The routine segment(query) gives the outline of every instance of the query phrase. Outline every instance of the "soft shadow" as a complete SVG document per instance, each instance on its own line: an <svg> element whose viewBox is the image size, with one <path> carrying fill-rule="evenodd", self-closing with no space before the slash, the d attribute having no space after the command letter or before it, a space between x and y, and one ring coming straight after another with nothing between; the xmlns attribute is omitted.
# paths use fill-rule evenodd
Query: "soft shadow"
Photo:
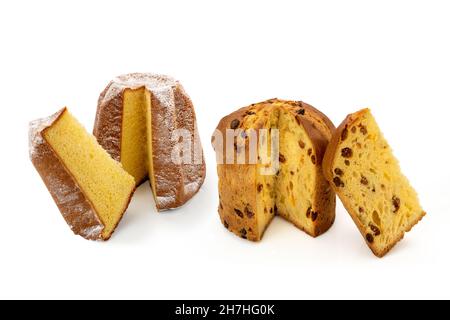
<svg viewBox="0 0 450 320"><path fill-rule="evenodd" d="M116 229L111 240L115 239L125 243L130 242L135 242L140 241L151 233L155 225L154 220L157 213L154 200L152 196L152 192L147 181L140 186L136 190L130 204L119 225Z"/></svg>
<svg viewBox="0 0 450 320"><path fill-rule="evenodd" d="M148 182L143 183L136 191L126 212L110 241L117 241L123 243L132 243L141 242L145 239L151 238L157 231L165 230L179 232L184 232L198 227L205 222L205 218L212 213L205 209L213 206L212 203L216 201L213 197L207 196L213 191L209 190L211 186L207 179L196 195L180 208L159 212L156 209L155 202L153 198L151 189Z"/></svg>

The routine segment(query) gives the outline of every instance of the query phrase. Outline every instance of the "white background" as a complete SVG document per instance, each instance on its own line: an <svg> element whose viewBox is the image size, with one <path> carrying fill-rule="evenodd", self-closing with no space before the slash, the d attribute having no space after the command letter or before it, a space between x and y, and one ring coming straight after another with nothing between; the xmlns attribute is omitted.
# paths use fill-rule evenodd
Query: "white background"
<svg viewBox="0 0 450 320"><path fill-rule="evenodd" d="M450 7L448 1L194 1L46 1L2 1L0 5L1 170L0 247L0 298L285 298L289 299L344 298L449 298L450 238L449 142L450 76ZM330 231L315 240L281 219L275 219L260 244L247 242L227 232L218 219L217 177L210 137L219 119L237 108L273 97L306 101L322 110L337 124L349 113L367 106L371 108L401 163L404 171L416 188L428 215L383 260L374 257L339 202L336 223ZM154 72L172 75L181 81L194 102L207 163L207 178L199 194L182 209L157 215L147 184L138 190L127 213L110 241L105 243L90 242L72 234L28 158L28 121L48 115L66 105L91 132L99 93L113 76L130 72Z"/></svg>

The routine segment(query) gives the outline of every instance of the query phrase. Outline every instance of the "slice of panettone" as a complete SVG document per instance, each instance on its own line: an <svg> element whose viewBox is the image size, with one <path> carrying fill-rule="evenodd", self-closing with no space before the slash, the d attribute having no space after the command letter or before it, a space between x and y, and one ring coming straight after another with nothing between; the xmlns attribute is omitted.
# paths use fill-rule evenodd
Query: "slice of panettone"
<svg viewBox="0 0 450 320"><path fill-rule="evenodd" d="M419 202L417 194L401 171L398 163L369 109L365 109L349 115L338 128L332 138L325 155L323 165L324 174L331 184L359 229L369 247L377 257L382 257L416 224L420 221L425 214Z"/></svg>

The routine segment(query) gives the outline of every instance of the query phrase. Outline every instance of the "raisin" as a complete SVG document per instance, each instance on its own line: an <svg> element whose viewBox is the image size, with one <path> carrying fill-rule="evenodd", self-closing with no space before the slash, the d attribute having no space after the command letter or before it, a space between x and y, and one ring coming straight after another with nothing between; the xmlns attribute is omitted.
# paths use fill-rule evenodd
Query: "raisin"
<svg viewBox="0 0 450 320"><path fill-rule="evenodd" d="M292 171L290 171L290 174L292 175L296 174Z"/></svg>
<svg viewBox="0 0 450 320"><path fill-rule="evenodd" d="M311 218L313 222L317 220L318 214L318 212L314 211L312 211L311 214Z"/></svg>
<svg viewBox="0 0 450 320"><path fill-rule="evenodd" d="M244 216L242 212L243 211L241 211L238 209L234 209L234 210L236 214L237 215L241 218L245 217Z"/></svg>
<svg viewBox="0 0 450 320"><path fill-rule="evenodd" d="M338 176L334 177L333 181L336 187L344 187L345 185L342 180L338 177L336 177Z"/></svg>
<svg viewBox="0 0 450 320"><path fill-rule="evenodd" d="M252 111L248 111L247 110L246 115L255 115L256 113Z"/></svg>
<svg viewBox="0 0 450 320"><path fill-rule="evenodd" d="M257 190L259 194L263 189L263 185L262 184L258 184L257 189Z"/></svg>
<svg viewBox="0 0 450 320"><path fill-rule="evenodd" d="M359 213L364 213L365 211L363 207L359 207Z"/></svg>
<svg viewBox="0 0 450 320"><path fill-rule="evenodd" d="M343 176L344 173L343 172L340 168L335 168L334 173L339 176Z"/></svg>
<svg viewBox="0 0 450 320"><path fill-rule="evenodd" d="M310 147L307 152L307 153L309 157L312 153L312 149Z"/></svg>
<svg viewBox="0 0 450 320"><path fill-rule="evenodd" d="M372 224L368 225L370 226L370 230L371 229L375 236L378 236L382 233L381 232L378 227Z"/></svg>
<svg viewBox="0 0 450 320"><path fill-rule="evenodd" d="M278 214L278 209L276 205L274 207L274 213L277 214Z"/></svg>
<svg viewBox="0 0 450 320"><path fill-rule="evenodd" d="M297 110L297 113L300 115L305 115L305 109L303 108L301 108Z"/></svg>
<svg viewBox="0 0 450 320"><path fill-rule="evenodd" d="M341 141L345 141L347 139L348 135L348 131L347 127L345 127L342 132L341 135Z"/></svg>
<svg viewBox="0 0 450 320"><path fill-rule="evenodd" d="M381 225L381 223L379 215L377 211L375 209L372 214L372 219L376 225Z"/></svg>
<svg viewBox="0 0 450 320"><path fill-rule="evenodd" d="M273 208L270 208L270 212L272 215L273 212Z"/></svg>
<svg viewBox="0 0 450 320"><path fill-rule="evenodd" d="M254 213L250 210L248 206L245 208L245 213L248 218L252 218L254 217Z"/></svg>
<svg viewBox="0 0 450 320"><path fill-rule="evenodd" d="M301 140L299 140L298 143L301 149L304 149L305 147L305 143Z"/></svg>
<svg viewBox="0 0 450 320"><path fill-rule="evenodd" d="M311 158L311 160L314 166L316 163L316 159L315 155L312 155Z"/></svg>
<svg viewBox="0 0 450 320"><path fill-rule="evenodd" d="M245 228L243 228L240 230L240 234L243 236L246 236L247 232Z"/></svg>
<svg viewBox="0 0 450 320"><path fill-rule="evenodd" d="M235 129L238 128L239 124L240 126L240 121L237 119L235 119L231 121L230 127L231 129Z"/></svg>
<svg viewBox="0 0 450 320"><path fill-rule="evenodd" d="M368 132L366 126L362 125L358 126L360 127L360 132L364 135L366 135Z"/></svg>
<svg viewBox="0 0 450 320"><path fill-rule="evenodd" d="M369 243L373 243L374 242L374 238L372 234L368 233L367 235L366 233L366 239Z"/></svg>
<svg viewBox="0 0 450 320"><path fill-rule="evenodd" d="M392 203L394 207L394 213L397 213L399 211L401 203L399 198L395 196L393 196L392 199Z"/></svg>
<svg viewBox="0 0 450 320"><path fill-rule="evenodd" d="M312 209L313 208L309 207L306 212L306 217L309 218L310 218Z"/></svg>
<svg viewBox="0 0 450 320"><path fill-rule="evenodd" d="M360 183L364 185L368 185L369 182L368 181L366 177L362 175L361 178Z"/></svg>
<svg viewBox="0 0 450 320"><path fill-rule="evenodd" d="M227 230L229 227L229 226L228 222L224 220L224 226Z"/></svg>
<svg viewBox="0 0 450 320"><path fill-rule="evenodd" d="M355 133L356 131L356 127L352 127L351 129L352 133Z"/></svg>
<svg viewBox="0 0 450 320"><path fill-rule="evenodd" d="M345 160L345 162L344 162L346 166L349 166L350 165L350 161L349 160Z"/></svg>
<svg viewBox="0 0 450 320"><path fill-rule="evenodd" d="M353 154L353 152L351 148L346 147L342 149L341 152L342 157L347 158L351 158Z"/></svg>
<svg viewBox="0 0 450 320"><path fill-rule="evenodd" d="M281 163L285 163L286 159L284 156L284 154L283 156L280 152L279 156L279 160Z"/></svg>

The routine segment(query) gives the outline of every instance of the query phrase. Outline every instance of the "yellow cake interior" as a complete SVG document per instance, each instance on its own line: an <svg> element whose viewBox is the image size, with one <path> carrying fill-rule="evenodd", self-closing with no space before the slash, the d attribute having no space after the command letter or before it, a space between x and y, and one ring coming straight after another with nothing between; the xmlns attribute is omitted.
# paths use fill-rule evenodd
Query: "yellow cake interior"
<svg viewBox="0 0 450 320"><path fill-rule="evenodd" d="M153 155L152 144L153 140L152 127L152 115L151 94L149 91L145 90L144 96L145 104L145 115L147 124L145 130L147 155L147 159L146 163L148 175L152 191L156 200L156 187L154 171L153 162Z"/></svg>
<svg viewBox="0 0 450 320"><path fill-rule="evenodd" d="M54 124L43 131L43 137L50 145L61 160L69 172L74 178L88 200L91 202L105 227L102 233L102 239L108 239L114 230L128 204L135 187L135 179L122 168L121 164L113 160L110 156L97 142L94 136L90 135L76 119L66 110Z"/></svg>
<svg viewBox="0 0 450 320"><path fill-rule="evenodd" d="M256 215L260 238L274 215L279 215L312 235L315 235L314 214L314 207L316 191L315 187L318 181L318 175L321 175L320 166L315 166L315 149L304 127L296 120L295 115L281 102L257 110L254 115L247 116L244 123L244 129L265 129L269 132L267 136L268 144L260 135L259 140L264 143L258 147L259 159L255 172L256 176L256 202L257 206ZM277 128L279 136L279 166L276 174L262 174L262 169L274 166L272 162L263 161L263 154L269 155L270 161L271 139L270 131ZM267 147L267 151L261 147Z"/></svg>
<svg viewBox="0 0 450 320"><path fill-rule="evenodd" d="M356 120L345 129L333 161L333 182L343 196L343 201L349 211L355 214L359 223L362 227L365 238L375 249L379 254L397 242L424 214L415 191L401 171L398 162L394 156L391 149L380 130L375 120L367 108L357 114Z"/></svg>
<svg viewBox="0 0 450 320"><path fill-rule="evenodd" d="M147 136L146 130L147 126L147 119L146 115L148 102L147 98L148 94L146 89L144 87L137 89L125 89L123 95L123 114L122 125L121 148L121 162L125 170L133 176L138 184L148 178L148 167Z"/></svg>
<svg viewBox="0 0 450 320"><path fill-rule="evenodd" d="M259 235L262 235L267 226L276 214L275 203L275 194L276 176L272 170L278 171L278 168L275 168L272 160L272 129L277 129L278 127L279 109L275 109L273 110L265 110L266 114L262 117L264 122L264 127L267 131L264 140L260 132L260 138L258 150L258 154L259 160L256 166L255 174L256 176L256 186L257 190L256 197L256 203L257 207L256 214ZM252 124L252 129L254 129L255 123ZM256 115L253 119L257 119ZM267 139L267 143L265 143L265 139Z"/></svg>
<svg viewBox="0 0 450 320"><path fill-rule="evenodd" d="M151 99L151 93L144 87L136 89L128 89L124 90L123 101L123 116L121 144L121 162L126 171L133 175L138 184L149 178L154 196L156 196L155 184L153 172L152 134Z"/></svg>
<svg viewBox="0 0 450 320"><path fill-rule="evenodd" d="M317 178L317 167L315 164L315 149L308 135L303 127L297 123L295 116L291 112L283 110L280 114L279 122L280 138L280 163L281 167L277 178L276 189L276 203L279 215L298 226L302 228L310 234L314 234L314 227L313 220L311 216L314 212L313 203Z"/></svg>

